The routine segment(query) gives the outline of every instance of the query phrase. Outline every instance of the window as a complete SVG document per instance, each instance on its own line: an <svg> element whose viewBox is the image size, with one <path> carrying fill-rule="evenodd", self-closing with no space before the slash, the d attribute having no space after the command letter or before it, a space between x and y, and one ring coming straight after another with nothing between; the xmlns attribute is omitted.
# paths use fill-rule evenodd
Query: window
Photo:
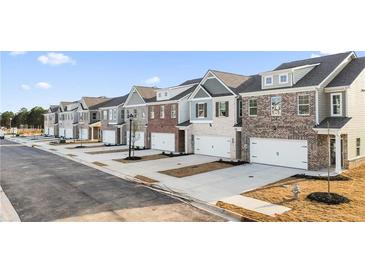
<svg viewBox="0 0 365 274"><path fill-rule="evenodd" d="M109 121L112 121L113 119L113 111L111 108L109 111Z"/></svg>
<svg viewBox="0 0 365 274"><path fill-rule="evenodd" d="M207 117L206 108L206 103L198 103L196 106L196 114L197 118L203 118Z"/></svg>
<svg viewBox="0 0 365 274"><path fill-rule="evenodd" d="M145 118L145 113L146 112L142 111L142 118Z"/></svg>
<svg viewBox="0 0 365 274"><path fill-rule="evenodd" d="M243 116L243 107L242 100L238 100L238 116L241 117Z"/></svg>
<svg viewBox="0 0 365 274"><path fill-rule="evenodd" d="M331 94L331 116L341 116L342 114L342 103L341 105L342 99L342 94L338 93L339 94Z"/></svg>
<svg viewBox="0 0 365 274"><path fill-rule="evenodd" d="M164 109L166 108L164 106L160 106L160 117L162 120L165 116Z"/></svg>
<svg viewBox="0 0 365 274"><path fill-rule="evenodd" d="M150 111L150 118L153 119L154 119L154 113L155 115L154 110L154 106L151 106Z"/></svg>
<svg viewBox="0 0 365 274"><path fill-rule="evenodd" d="M224 101L226 102L216 102L216 117L228 117L228 101Z"/></svg>
<svg viewBox="0 0 365 274"><path fill-rule="evenodd" d="M166 98L168 96L168 92L166 90L165 95Z"/></svg>
<svg viewBox="0 0 365 274"><path fill-rule="evenodd" d="M249 116L257 116L257 99L249 99Z"/></svg>
<svg viewBox="0 0 365 274"><path fill-rule="evenodd" d="M273 83L273 76L265 76L264 79L266 87L267 86L274 84Z"/></svg>
<svg viewBox="0 0 365 274"><path fill-rule="evenodd" d="M92 113L92 119L95 120L97 119L97 113L93 112L95 113Z"/></svg>
<svg viewBox="0 0 365 274"><path fill-rule="evenodd" d="M129 110L126 110L126 117L129 118Z"/></svg>
<svg viewBox="0 0 365 274"><path fill-rule="evenodd" d="M172 105L171 106L171 118L176 118L176 105L174 104Z"/></svg>
<svg viewBox="0 0 365 274"><path fill-rule="evenodd" d="M133 115L135 119L136 117L137 119L138 115L137 109L133 109Z"/></svg>
<svg viewBox="0 0 365 274"><path fill-rule="evenodd" d="M107 120L107 112L105 109L103 112L103 120Z"/></svg>
<svg viewBox="0 0 365 274"><path fill-rule="evenodd" d="M361 140L362 139L358 138L356 140L356 156L360 156L361 152Z"/></svg>
<svg viewBox="0 0 365 274"><path fill-rule="evenodd" d="M280 84L284 84L288 83L288 74L282 74L280 75L279 76L279 82Z"/></svg>
<svg viewBox="0 0 365 274"><path fill-rule="evenodd" d="M117 110L115 109L113 109L113 120L117 120Z"/></svg>
<svg viewBox="0 0 365 274"><path fill-rule="evenodd" d="M161 92L159 92L158 95L158 97L161 97Z"/></svg>
<svg viewBox="0 0 365 274"><path fill-rule="evenodd" d="M298 115L308 115L310 114L309 99L309 95L299 95L298 98Z"/></svg>
<svg viewBox="0 0 365 274"><path fill-rule="evenodd" d="M124 114L124 112L123 108L120 112L121 116L120 115L121 121L123 121L125 120Z"/></svg>
<svg viewBox="0 0 365 274"><path fill-rule="evenodd" d="M274 116L281 116L281 100L282 102L281 96L274 96L276 97L271 97L271 115Z"/></svg>

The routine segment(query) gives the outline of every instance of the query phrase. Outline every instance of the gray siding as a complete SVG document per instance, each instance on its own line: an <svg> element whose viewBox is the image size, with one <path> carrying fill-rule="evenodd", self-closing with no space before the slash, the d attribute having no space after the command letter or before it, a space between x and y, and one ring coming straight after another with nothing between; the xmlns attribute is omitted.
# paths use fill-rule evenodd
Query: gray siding
<svg viewBox="0 0 365 274"><path fill-rule="evenodd" d="M211 99L207 99L205 100L191 101L190 104L190 116L192 121L208 121L213 119L213 112L212 105L212 101ZM197 118L196 116L196 112L197 104L199 104L200 103L207 103L207 117L203 118Z"/></svg>
<svg viewBox="0 0 365 274"><path fill-rule="evenodd" d="M205 98L209 97L209 93L208 95L201 87L195 95L194 98Z"/></svg>
<svg viewBox="0 0 365 274"><path fill-rule="evenodd" d="M322 90L318 92L318 96L319 116L319 123L325 119L326 118L331 116L331 97L331 93L326 93ZM345 92L333 92L332 94L335 93L341 93L342 95L342 116L346 116L347 111L346 94Z"/></svg>
<svg viewBox="0 0 365 274"><path fill-rule="evenodd" d="M286 84L280 84L279 81L279 76L285 73L277 73L273 72L272 74L268 74L264 76L262 76L262 89L268 89L284 87L288 87L292 86L292 81L293 76L291 72L288 73L288 83ZM268 86L265 85L265 76L269 76L272 75L273 77L273 84Z"/></svg>
<svg viewBox="0 0 365 274"><path fill-rule="evenodd" d="M315 67L310 67L308 68L304 68L296 70L295 71L293 75L293 82L296 83L301 79L309 72Z"/></svg>
<svg viewBox="0 0 365 274"><path fill-rule="evenodd" d="M135 105L142 104L146 103L144 101L136 91L134 91L131 96L129 100L128 105Z"/></svg>

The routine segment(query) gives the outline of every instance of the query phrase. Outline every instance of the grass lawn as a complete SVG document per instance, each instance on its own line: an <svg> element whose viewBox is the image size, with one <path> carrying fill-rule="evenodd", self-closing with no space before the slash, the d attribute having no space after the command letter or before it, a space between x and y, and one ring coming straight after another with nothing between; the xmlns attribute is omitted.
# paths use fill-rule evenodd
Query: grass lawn
<svg viewBox="0 0 365 274"><path fill-rule="evenodd" d="M142 156L141 159L135 160L117 159L113 159L113 161L115 161L123 163L134 163L143 161L156 160L160 159L169 158L168 156L160 154L154 154L156 155L152 155Z"/></svg>
<svg viewBox="0 0 365 274"><path fill-rule="evenodd" d="M136 175L135 178L140 180L144 182L150 184L156 183L160 182L156 180L142 175Z"/></svg>
<svg viewBox="0 0 365 274"><path fill-rule="evenodd" d="M163 171L159 171L159 173L179 178L190 176L207 172L225 168L232 167L232 165L228 163L220 162L209 162L211 163L207 163L189 166L173 169Z"/></svg>
<svg viewBox="0 0 365 274"><path fill-rule="evenodd" d="M322 180L290 178L264 187L253 191L242 194L246 196L291 208L292 210L280 215L273 217L268 216L248 210L232 205L219 202L216 204L221 207L235 212L243 216L260 221L365 221L365 164L359 167L345 172L342 174L349 177L353 180L347 181L331 181L331 191L349 198L351 202L338 205L329 205L310 201L305 197L312 192L327 192L327 182ZM301 190L300 199L294 200L291 190L294 183L298 184Z"/></svg>
<svg viewBox="0 0 365 274"><path fill-rule="evenodd" d="M91 163L93 164L101 167L106 166L108 165L101 162L95 161Z"/></svg>

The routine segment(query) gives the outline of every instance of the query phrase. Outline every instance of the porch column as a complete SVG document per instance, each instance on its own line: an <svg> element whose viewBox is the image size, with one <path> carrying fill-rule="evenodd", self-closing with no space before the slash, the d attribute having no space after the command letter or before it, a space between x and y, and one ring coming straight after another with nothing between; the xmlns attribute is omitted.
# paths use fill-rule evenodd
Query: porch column
<svg viewBox="0 0 365 274"><path fill-rule="evenodd" d="M340 133L336 133L335 138L336 159L335 168L335 172L339 174L340 172L341 174L342 168L341 159L342 159L341 142L341 135Z"/></svg>
<svg viewBox="0 0 365 274"><path fill-rule="evenodd" d="M94 127L91 127L92 130L91 135L91 140L94 140Z"/></svg>
<svg viewBox="0 0 365 274"><path fill-rule="evenodd" d="M185 152L186 154L189 153L188 150L188 131L186 128L184 131L184 137L185 141L184 139L185 147Z"/></svg>

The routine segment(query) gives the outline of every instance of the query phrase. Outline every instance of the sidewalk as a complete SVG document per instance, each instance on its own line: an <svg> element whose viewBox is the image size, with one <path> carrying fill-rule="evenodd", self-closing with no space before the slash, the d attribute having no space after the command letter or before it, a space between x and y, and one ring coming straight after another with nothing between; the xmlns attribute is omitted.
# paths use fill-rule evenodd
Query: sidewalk
<svg viewBox="0 0 365 274"><path fill-rule="evenodd" d="M20 219L18 215L10 202L8 198L3 191L0 184L0 222L20 222Z"/></svg>

